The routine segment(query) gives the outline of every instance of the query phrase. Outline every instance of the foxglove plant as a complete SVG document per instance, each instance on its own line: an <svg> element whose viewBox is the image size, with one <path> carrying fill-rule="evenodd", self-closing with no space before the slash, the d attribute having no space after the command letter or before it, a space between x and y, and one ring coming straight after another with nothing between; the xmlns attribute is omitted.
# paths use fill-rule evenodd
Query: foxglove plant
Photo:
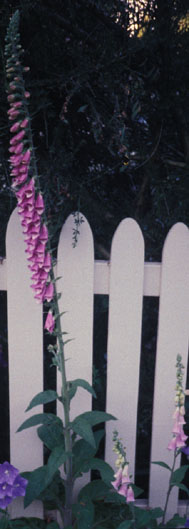
<svg viewBox="0 0 189 529"><path fill-rule="evenodd" d="M113 450L117 455L118 457L115 464L118 468L118 471L114 475L115 479L112 484L116 491L121 495L125 497L127 503L133 502L135 501L134 494L133 490L131 486L131 481L128 470L129 466L126 457L126 453L125 449L122 444L120 439L118 437L118 433L115 429L113 439L114 445Z"/></svg>
<svg viewBox="0 0 189 529"><path fill-rule="evenodd" d="M182 363L182 359L181 355L177 355L176 370L176 386L175 405L175 409L173 415L174 423L172 431L173 435L171 440L168 445L167 449L173 451L173 462L172 467L170 470L170 474L169 485L166 499L165 503L162 523L164 524L165 520L168 503L171 491L174 485L178 483L175 482L175 470L176 459L182 451L180 450L187 446L185 444L188 438L188 437L184 432L183 427L186 422L184 418L185 412L184 401L185 403L185 396L183 386L183 375L184 367ZM186 488L184 484L177 485L188 493L188 489ZM182 467L186 472L188 466L187 464L186 468Z"/></svg>
<svg viewBox="0 0 189 529"><path fill-rule="evenodd" d="M72 494L74 481L78 474L76 470L74 476L72 461L74 446L73 439L77 444L77 435L82 436L84 443L91 443L96 448L95 438L92 430L92 426L106 420L114 419L111 415L101 412L86 412L70 423L70 400L74 396L78 386L81 386L95 396L93 389L85 380L79 379L68 383L66 377L64 345L58 300L59 296L56 290L56 281L51 254L49 234L44 201L40 187L34 149L30 117L28 108L29 92L25 89L24 74L29 71L29 67L23 67L21 62L23 51L20 44L19 25L19 11L16 11L10 21L7 32L5 49L7 82L7 99L10 107L8 111L11 137L9 151L10 172L12 177L12 187L17 199L18 210L25 240L28 265L31 272L31 287L34 292L34 297L38 303L48 303L48 312L45 323L45 329L57 337L57 345L52 348L53 362L61 372L62 386L61 396L51 390L42 392L33 399L28 409L39 404L43 404L58 399L62 402L64 422L57 418L44 413L30 418L21 426L20 430L37 424L48 425L50 420L55 431L58 422L60 428L52 450L48 465L40 468L36 476L37 481L41 480L41 492L48 486L54 475L61 465L64 464L65 476L64 480L65 496L64 505L59 502L58 507L62 517L63 527L72 527ZM30 487L30 481L26 491L25 505L29 504L36 497L34 487ZM48 433L44 440L49 448Z"/></svg>

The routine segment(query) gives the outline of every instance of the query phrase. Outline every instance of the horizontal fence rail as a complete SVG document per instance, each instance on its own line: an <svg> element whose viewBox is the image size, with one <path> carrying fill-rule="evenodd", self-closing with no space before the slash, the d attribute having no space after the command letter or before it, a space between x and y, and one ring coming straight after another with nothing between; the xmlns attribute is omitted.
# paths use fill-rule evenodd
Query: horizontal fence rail
<svg viewBox="0 0 189 529"><path fill-rule="evenodd" d="M72 247L74 219L71 214L62 228L58 248L57 261L58 291L62 293L60 304L61 311L66 311L62 317L63 328L73 340L66 345L68 379L85 378L91 383L93 362L93 318L94 294L109 295L109 309L107 359L107 382L106 405L107 411L117 417L116 428L122 438L126 443L131 473L134 473L141 346L141 334L144 296L159 297L159 310L152 426L151 461L162 460L170 464L171 455L166 449L171 436L175 385L175 364L177 353L182 355L184 365L187 366L189 332L188 317L189 295L189 230L184 224L178 223L170 230L165 241L162 254L162 263L144 263L144 241L142 233L136 221L129 218L122 221L114 234L109 262L94 260L93 236L87 220L82 223L76 248ZM24 411L35 394L43 390L43 320L42 307L35 302L30 284L30 275L27 265L24 242L16 209L9 220L6 241L6 259L0 262L0 290L7 292L9 371L10 435L11 462L22 471L31 470L43 464L43 450L35 428L15 433L26 417ZM151 464L149 497L144 504L163 507L163 503L168 484L167 470ZM81 389L77 395L77 399L73 399L72 416L92 408L91 397ZM106 427L105 458L114 467L115 458L112 452L112 431L116 426L110 421ZM35 502L24 511L24 515L33 516L44 516L40 502ZM170 500L168 518L175 512L178 501L178 491L175 486ZM22 499L18 499L12 504L11 511L13 516L23 515ZM86 475L79 480L79 487L86 482ZM57 379L57 389L61 388L58 374ZM42 411L40 405L35 413ZM180 501L179 508L181 513L182 505ZM58 407L57 414L62 413Z"/></svg>
<svg viewBox="0 0 189 529"><path fill-rule="evenodd" d="M155 262L145 262L144 267L143 296L152 296L159 297L160 293L160 285L161 267L161 263ZM102 260L95 260L94 265L94 294L103 295L109 295L110 268L110 262ZM0 291L7 291L7 259L2 259L0 266ZM56 274L56 267L55 265L55 276Z"/></svg>

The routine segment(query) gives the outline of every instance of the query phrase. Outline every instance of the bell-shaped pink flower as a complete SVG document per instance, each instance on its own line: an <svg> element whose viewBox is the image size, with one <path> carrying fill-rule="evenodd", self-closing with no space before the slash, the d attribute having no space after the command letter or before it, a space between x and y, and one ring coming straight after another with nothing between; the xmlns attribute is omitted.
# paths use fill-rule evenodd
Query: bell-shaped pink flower
<svg viewBox="0 0 189 529"><path fill-rule="evenodd" d="M40 216L44 211L44 201L42 195L39 193L36 199L35 206L36 213L37 212Z"/></svg>
<svg viewBox="0 0 189 529"><path fill-rule="evenodd" d="M114 476L116 479L112 482L111 483L115 489L116 490L118 490L122 482L122 468L120 468Z"/></svg>
<svg viewBox="0 0 189 529"><path fill-rule="evenodd" d="M17 131L20 127L20 122L18 122L20 121L16 122L11 126L10 131L12 133L17 132Z"/></svg>
<svg viewBox="0 0 189 529"><path fill-rule="evenodd" d="M128 484L124 483L123 482L119 488L118 493L126 498L127 498L127 496Z"/></svg>
<svg viewBox="0 0 189 529"><path fill-rule="evenodd" d="M10 143L12 145L13 145L21 141L23 138L25 134L25 130L21 130L23 131L18 132L18 134L17 134L11 138Z"/></svg>
<svg viewBox="0 0 189 529"><path fill-rule="evenodd" d="M41 227L39 235L40 242L43 244L47 244L46 243L48 239L48 230L45 224L44 223Z"/></svg>
<svg viewBox="0 0 189 529"><path fill-rule="evenodd" d="M48 272L50 271L51 267L51 257L49 253L46 253L44 260L43 267L44 270Z"/></svg>
<svg viewBox="0 0 189 529"><path fill-rule="evenodd" d="M48 314L46 319L44 328L50 332L48 333L52 333L54 329L55 323L55 321L51 310L49 310Z"/></svg>
<svg viewBox="0 0 189 529"><path fill-rule="evenodd" d="M22 159L22 163L24 164L28 164L30 160L31 155L31 151L28 149L24 154Z"/></svg>
<svg viewBox="0 0 189 529"><path fill-rule="evenodd" d="M51 301L54 295L54 285L51 283L49 283L46 287L45 289L44 296L43 300L47 300L49 302Z"/></svg>
<svg viewBox="0 0 189 529"><path fill-rule="evenodd" d="M135 501L134 494L133 490L131 486L129 486L127 490L127 494L126 497L127 503L132 502L134 502Z"/></svg>
<svg viewBox="0 0 189 529"><path fill-rule="evenodd" d="M20 127L22 128L26 128L29 122L30 121L26 118L20 123Z"/></svg>

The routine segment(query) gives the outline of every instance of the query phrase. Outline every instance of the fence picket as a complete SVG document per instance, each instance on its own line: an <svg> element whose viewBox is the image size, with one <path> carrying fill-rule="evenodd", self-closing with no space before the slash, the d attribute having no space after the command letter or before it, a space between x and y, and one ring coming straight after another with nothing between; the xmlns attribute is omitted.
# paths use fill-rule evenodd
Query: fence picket
<svg viewBox="0 0 189 529"><path fill-rule="evenodd" d="M94 277L94 258L93 239L90 227L86 219L83 217L84 221L80 227L80 231L77 244L74 249L72 245L73 230L75 226L73 215L70 215L63 227L60 237L58 249L58 255L57 276L62 278L58 281L58 291L63 293L60 299L60 312L67 311L62 317L62 328L69 334L64 338L73 340L65 345L66 367L68 381L80 378L85 379L92 385L93 346L93 299ZM87 393L84 389L78 388L77 395L73 398L71 408L71 419L83 412L91 410L91 394ZM85 484L89 477L85 476L79 480L79 487ZM60 392L61 385L60 373L58 373L57 386ZM62 409L58 402L58 414L62 415Z"/></svg>
<svg viewBox="0 0 189 529"><path fill-rule="evenodd" d="M177 223L170 231L167 237L163 248L161 286L159 314L158 334L156 360L154 400L152 444L151 455L151 461L166 461L171 467L173 456L174 455L167 450L167 446L172 436L173 421L172 417L174 409L174 404L175 376L176 372L175 367L177 354L181 354L183 359L183 364L187 367L188 347L188 317L189 295L189 233L187 227L181 223ZM152 465L151 469L150 490L149 502L153 506L158 503L162 508L164 506L165 496L168 486L169 474L167 470L156 465ZM175 512L178 496L178 488L175 487L172 491L169 504L168 513L168 519ZM178 456L177 461L177 467L180 461Z"/></svg>
<svg viewBox="0 0 189 529"><path fill-rule="evenodd" d="M108 343L107 362L107 399L106 401L107 411L113 414L118 420L107 424L106 433L106 460L115 467L115 456L112 450L112 431L116 428L125 443L126 442L128 458L131 463L130 470L133 475L134 469L136 432L140 355L143 287L144 261L144 245L142 233L137 223L132 219L128 218L121 222L114 236L112 244L110 272L109 315Z"/></svg>
<svg viewBox="0 0 189 529"><path fill-rule="evenodd" d="M30 401L36 393L42 391L43 387L43 350L42 327L42 310L41 306L37 305L33 297L33 293L30 287L30 276L26 258L24 240L21 230L20 220L16 209L12 214L8 224L6 243L7 263L8 316L9 372L9 397L10 419L10 447L11 463L21 471L31 470L43 464L43 449L42 444L38 438L36 433L36 429L32 428L16 434L17 429L26 418L35 413L35 411L29 412L25 416L24 412ZM40 502L35 502L24 511L24 515L29 516L37 516L42 517L43 510ZM18 498L12 504L10 509L12 516L16 517L23 514L23 498ZM41 407L38 407L36 413L41 413Z"/></svg>

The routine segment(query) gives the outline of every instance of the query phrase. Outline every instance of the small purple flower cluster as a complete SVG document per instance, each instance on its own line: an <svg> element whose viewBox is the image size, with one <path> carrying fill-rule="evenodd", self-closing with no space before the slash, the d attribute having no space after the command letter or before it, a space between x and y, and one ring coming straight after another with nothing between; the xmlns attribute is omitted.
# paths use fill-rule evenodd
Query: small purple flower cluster
<svg viewBox="0 0 189 529"><path fill-rule="evenodd" d="M25 495L27 483L27 480L20 476L19 471L14 466L7 462L3 462L5 463L0 464L0 508L5 509L11 503L14 498Z"/></svg>

